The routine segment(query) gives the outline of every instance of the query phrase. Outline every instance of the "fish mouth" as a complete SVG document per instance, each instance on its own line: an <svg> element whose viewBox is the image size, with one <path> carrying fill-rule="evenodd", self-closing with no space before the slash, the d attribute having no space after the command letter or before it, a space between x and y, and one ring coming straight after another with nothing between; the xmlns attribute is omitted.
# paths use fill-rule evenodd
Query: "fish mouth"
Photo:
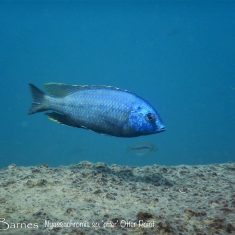
<svg viewBox="0 0 235 235"><path fill-rule="evenodd" d="M163 125L161 125L157 132L162 132L166 130L165 126Z"/></svg>

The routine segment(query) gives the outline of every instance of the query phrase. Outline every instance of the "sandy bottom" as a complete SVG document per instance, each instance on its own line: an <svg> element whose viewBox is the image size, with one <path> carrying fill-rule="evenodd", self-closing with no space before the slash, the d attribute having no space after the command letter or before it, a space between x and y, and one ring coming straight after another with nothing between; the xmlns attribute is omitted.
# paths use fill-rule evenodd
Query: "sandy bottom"
<svg viewBox="0 0 235 235"><path fill-rule="evenodd" d="M93 164L88 162L82 162L76 165L54 168L46 166L20 167L11 165L5 169L0 169L0 234L52 234L65 234L76 235L87 234L91 235L98 234L151 234L185 234L210 235L221 234L235 234L235 163L194 166L185 165L169 167L156 165L143 167L131 167L115 165L108 166L102 163Z"/></svg>

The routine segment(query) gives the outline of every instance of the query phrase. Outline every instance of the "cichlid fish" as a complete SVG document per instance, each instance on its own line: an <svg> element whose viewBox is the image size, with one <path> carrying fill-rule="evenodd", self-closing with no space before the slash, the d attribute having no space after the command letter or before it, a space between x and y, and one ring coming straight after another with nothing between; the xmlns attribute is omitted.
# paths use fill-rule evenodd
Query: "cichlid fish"
<svg viewBox="0 0 235 235"><path fill-rule="evenodd" d="M99 133L122 137L133 137L152 134L164 131L165 127L162 122L160 117L156 110L146 101L134 94L130 92L113 87L107 86L93 86L70 85L55 83L47 83L49 84L44 84L47 94L40 90L32 84L29 84L33 99L29 114L46 111L46 114L50 120L53 120L59 123L75 127L89 129Z"/></svg>
<svg viewBox="0 0 235 235"><path fill-rule="evenodd" d="M154 144L150 143L140 143L133 145L128 148L128 152L133 153L138 156L142 156L147 155L156 151L157 149Z"/></svg>

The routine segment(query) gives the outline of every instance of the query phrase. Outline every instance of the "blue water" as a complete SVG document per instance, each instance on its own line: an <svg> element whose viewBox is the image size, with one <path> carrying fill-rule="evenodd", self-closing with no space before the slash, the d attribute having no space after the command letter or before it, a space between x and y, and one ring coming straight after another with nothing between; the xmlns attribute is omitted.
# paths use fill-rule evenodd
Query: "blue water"
<svg viewBox="0 0 235 235"><path fill-rule="evenodd" d="M135 165L160 164L202 164L235 161L235 11L235 1L110 1L43 1L37 3L28 1L2 1L0 3L0 89L1 111L0 136L0 168L12 163L19 165L37 165L46 163L52 166L72 164L84 160L95 162ZM40 87L46 82L52 81L73 84L107 84L130 90L145 98L159 111L168 131L154 135L127 139L101 135L90 131L59 125L48 121L44 114L27 115L31 100L27 83L31 82ZM153 153L140 156L128 151L128 147L143 143L151 143L158 149Z"/></svg>

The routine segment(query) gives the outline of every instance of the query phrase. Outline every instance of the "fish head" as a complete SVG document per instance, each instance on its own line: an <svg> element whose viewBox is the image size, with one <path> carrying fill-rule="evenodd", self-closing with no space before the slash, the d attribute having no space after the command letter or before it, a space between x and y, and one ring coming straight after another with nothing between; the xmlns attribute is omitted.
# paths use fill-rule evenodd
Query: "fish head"
<svg viewBox="0 0 235 235"><path fill-rule="evenodd" d="M155 109L148 104L143 103L145 104L141 105L135 105L132 110L129 116L129 126L130 124L132 131L137 135L135 136L141 135L145 135L157 133L161 132L165 130L165 125L163 124L161 119L159 115Z"/></svg>

